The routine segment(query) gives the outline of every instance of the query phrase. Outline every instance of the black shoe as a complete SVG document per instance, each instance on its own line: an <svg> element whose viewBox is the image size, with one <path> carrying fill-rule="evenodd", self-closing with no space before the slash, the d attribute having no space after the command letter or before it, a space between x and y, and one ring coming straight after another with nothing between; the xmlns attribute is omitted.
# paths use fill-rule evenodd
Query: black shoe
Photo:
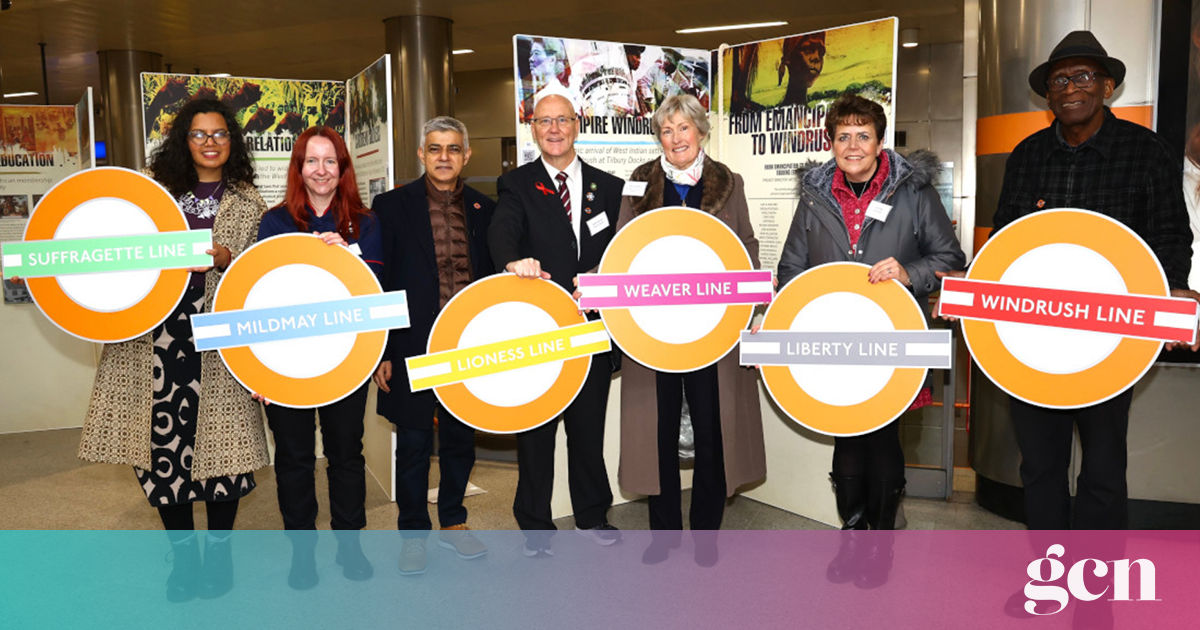
<svg viewBox="0 0 1200 630"><path fill-rule="evenodd" d="M577 533L591 540L597 544L603 546L609 546L622 540L622 536L619 529L606 522L591 528L585 529L576 527Z"/></svg>
<svg viewBox="0 0 1200 630"><path fill-rule="evenodd" d="M293 552L291 568L288 577L288 585L295 590L305 590L313 588L319 582L315 560L315 544L293 541Z"/></svg>
<svg viewBox="0 0 1200 630"><path fill-rule="evenodd" d="M363 581L373 576L373 567L363 553L357 531L352 535L345 535L339 538L339 544L336 556L336 563L343 568L343 574L348 579L356 581Z"/></svg>
<svg viewBox="0 0 1200 630"><path fill-rule="evenodd" d="M550 535L544 534L534 534L526 533L526 541L523 550L523 555L530 558L547 557L553 556L553 552L551 546L551 539Z"/></svg>
<svg viewBox="0 0 1200 630"><path fill-rule="evenodd" d="M199 586L199 597L203 599L215 599L225 594L231 590L233 581L233 573L231 549L231 532L226 531L224 540L217 540L210 531L207 537Z"/></svg>
<svg viewBox="0 0 1200 630"><path fill-rule="evenodd" d="M829 582L839 584L855 581L862 564L864 551L863 547L865 543L860 532L853 530L839 532L840 544L838 553L827 567L826 577Z"/></svg>
<svg viewBox="0 0 1200 630"><path fill-rule="evenodd" d="M650 565L658 564L668 559L670 550L678 545L673 546L663 542L653 540L644 552L641 560L643 564Z"/></svg>
<svg viewBox="0 0 1200 630"><path fill-rule="evenodd" d="M694 558L697 565L706 568L714 566L718 562L717 531L694 530L692 534L695 544L695 553Z"/></svg>
<svg viewBox="0 0 1200 630"><path fill-rule="evenodd" d="M172 541L172 560L173 568L167 580L166 587L167 600L174 603L190 601L196 597L201 567L201 558L196 534L192 534L185 539L178 541Z"/></svg>

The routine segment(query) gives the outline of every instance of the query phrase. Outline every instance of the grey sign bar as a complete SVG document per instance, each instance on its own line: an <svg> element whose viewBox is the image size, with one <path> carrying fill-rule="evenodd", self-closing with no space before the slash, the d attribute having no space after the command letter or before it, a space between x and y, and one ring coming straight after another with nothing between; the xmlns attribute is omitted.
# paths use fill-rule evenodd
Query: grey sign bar
<svg viewBox="0 0 1200 630"><path fill-rule="evenodd" d="M950 330L875 332L813 332L760 330L756 335L746 331L742 332L739 346L741 365L838 365L949 369L951 365L952 346Z"/></svg>

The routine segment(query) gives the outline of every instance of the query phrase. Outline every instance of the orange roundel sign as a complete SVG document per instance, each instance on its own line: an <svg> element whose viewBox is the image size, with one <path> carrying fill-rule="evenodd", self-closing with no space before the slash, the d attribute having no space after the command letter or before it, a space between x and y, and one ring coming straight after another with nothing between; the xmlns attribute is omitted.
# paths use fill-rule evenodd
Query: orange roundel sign
<svg viewBox="0 0 1200 630"><path fill-rule="evenodd" d="M744 334L742 340L743 363L752 354L763 357L762 342L777 344L770 352L778 356L789 355L806 359L785 364L761 364L762 379L770 395L795 422L822 434L845 437L869 433L891 422L909 408L925 381L928 367L895 367L899 365L922 365L911 358L937 353L949 360L949 342L929 343L928 338L909 342L902 337L906 331L928 331L923 310L909 292L896 279L871 285L867 279L868 265L846 262L816 266L793 279L781 290L766 313L758 335ZM776 341L772 334L775 330L806 334L805 341ZM911 347L906 363L905 346L922 346L922 353ZM887 343L866 341L883 337Z"/></svg>
<svg viewBox="0 0 1200 630"><path fill-rule="evenodd" d="M646 213L627 224L610 242L598 270L600 274L668 275L673 274L711 274L753 270L750 257L738 236L719 219L698 210L669 206ZM753 315L754 303L635 306L628 308L602 308L601 315L613 339L628 356L652 369L665 372L688 372L704 368L722 358L737 344L740 332L747 328ZM769 277L766 288L767 302L771 293Z"/></svg>
<svg viewBox="0 0 1200 630"><path fill-rule="evenodd" d="M318 236L306 234L284 234L260 241L242 253L226 271L213 300L213 313L247 310L263 310L380 294L382 289L375 275L363 261L346 247L326 245ZM370 378L382 358L387 338L386 329L361 332L347 332L222 348L218 350L230 371L242 385L275 404L299 408L315 407L335 402L351 394ZM206 335L205 326L195 327L198 340ZM293 326L304 324L302 317L289 318Z"/></svg>
<svg viewBox="0 0 1200 630"><path fill-rule="evenodd" d="M1011 223L989 239L970 267L966 279L994 283L1001 287L1016 287L1029 293L999 302L1018 311L1028 306L1032 315L1059 316L1070 326L1094 326L1115 320L1128 326L1154 323L1155 313L1131 314L1129 309L1103 305L1104 297L1161 298L1170 295L1165 275L1154 253L1136 233L1111 217L1085 210L1061 209L1037 212ZM1028 403L1050 408L1079 408L1107 401L1133 385L1145 374L1159 354L1163 341L1106 332L1020 322L973 319L961 314L965 340L980 369L1003 391ZM948 278L942 293L943 311L972 302L981 308L983 286L954 285ZM1178 314L1160 315L1156 321L1170 323ZM1195 318L1188 325L1194 330Z"/></svg>
<svg viewBox="0 0 1200 630"><path fill-rule="evenodd" d="M31 297L40 309L57 327L74 336L99 343L113 343L133 339L151 331L167 318L178 305L186 290L189 273L183 269L143 269L51 277L31 277L26 280ZM112 167L102 167L82 171L62 180L46 193L31 216L25 230L24 241L146 235L188 231L187 220L170 193L154 180L132 170ZM6 270L6 275L23 275L18 268Z"/></svg>
<svg viewBox="0 0 1200 630"><path fill-rule="evenodd" d="M412 391L432 388L443 405L457 418L478 430L504 434L526 431L556 418L576 398L588 375L593 354L610 350L609 339L601 321L587 321L570 295L552 281L523 279L511 274L500 274L478 280L453 297L436 318L427 346L427 354L406 359Z"/></svg>

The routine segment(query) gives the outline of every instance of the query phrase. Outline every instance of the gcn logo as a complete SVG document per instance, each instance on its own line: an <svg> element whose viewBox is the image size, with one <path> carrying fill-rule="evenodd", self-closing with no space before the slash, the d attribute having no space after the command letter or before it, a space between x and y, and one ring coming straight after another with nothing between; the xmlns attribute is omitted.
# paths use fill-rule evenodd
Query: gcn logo
<svg viewBox="0 0 1200 630"><path fill-rule="evenodd" d="M1093 575L1104 578L1109 573L1108 562L1087 558L1073 564L1067 575L1067 588L1045 584L1062 578L1066 567L1059 559L1065 555L1064 545L1054 544L1047 549L1045 558L1035 560L1028 565L1027 573L1031 580L1024 586L1024 595L1030 599L1024 605L1026 613L1048 615L1058 613L1066 607L1068 600L1068 588L1071 595L1081 600L1092 601L1100 598L1112 588L1113 592L1109 601L1131 601L1129 595L1129 581L1131 565L1139 565L1139 601L1162 601L1155 598L1155 566L1150 560L1140 559L1132 562L1127 559L1112 561L1113 569L1112 584L1098 593L1089 592L1083 576L1089 562L1094 564ZM1060 605L1056 610L1046 613L1035 612L1036 601L1056 601ZM1042 563L1049 564L1049 578L1042 578Z"/></svg>

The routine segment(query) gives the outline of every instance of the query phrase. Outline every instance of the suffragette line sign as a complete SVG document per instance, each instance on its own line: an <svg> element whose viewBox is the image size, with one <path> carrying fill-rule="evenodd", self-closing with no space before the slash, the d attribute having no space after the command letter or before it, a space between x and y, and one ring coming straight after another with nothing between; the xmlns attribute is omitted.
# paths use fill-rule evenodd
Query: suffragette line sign
<svg viewBox="0 0 1200 630"><path fill-rule="evenodd" d="M42 198L26 226L23 241L3 245L3 261L6 275L26 277L31 297L43 313L65 332L97 343L113 343L136 338L154 329L171 314L182 298L190 275L185 268L212 266L212 257L204 254L213 244L210 230L189 231L187 220L171 195L153 179L127 169L106 167L84 170L59 182Z"/></svg>
<svg viewBox="0 0 1200 630"><path fill-rule="evenodd" d="M434 353L406 359L411 386L414 392L526 367L585 356L610 350L610 341L602 322L594 321L489 344Z"/></svg>
<svg viewBox="0 0 1200 630"><path fill-rule="evenodd" d="M35 278L90 273L170 269L211 266L213 258L205 252L212 247L211 229L108 237L14 242L3 245L3 263L8 275Z"/></svg>

